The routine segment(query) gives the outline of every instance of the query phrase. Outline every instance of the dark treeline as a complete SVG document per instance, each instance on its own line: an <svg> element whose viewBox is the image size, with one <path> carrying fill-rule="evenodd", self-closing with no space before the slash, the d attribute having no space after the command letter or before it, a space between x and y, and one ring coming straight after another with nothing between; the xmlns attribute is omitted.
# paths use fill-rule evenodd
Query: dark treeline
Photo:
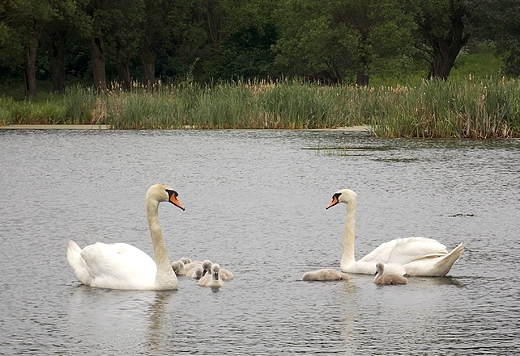
<svg viewBox="0 0 520 356"><path fill-rule="evenodd" d="M0 0L0 83L24 82L26 95L35 94L37 80L52 81L54 91L63 91L70 82L91 85L103 92L111 82L118 82L124 90L137 81L145 85L153 85L158 79L207 81L236 79L298 77L329 84L335 83L368 85L371 76L398 76L403 73L420 70L425 77L447 79L458 55L471 41L493 43L497 53L504 57L506 75L520 75L520 3L516 0L203 0Z"/></svg>

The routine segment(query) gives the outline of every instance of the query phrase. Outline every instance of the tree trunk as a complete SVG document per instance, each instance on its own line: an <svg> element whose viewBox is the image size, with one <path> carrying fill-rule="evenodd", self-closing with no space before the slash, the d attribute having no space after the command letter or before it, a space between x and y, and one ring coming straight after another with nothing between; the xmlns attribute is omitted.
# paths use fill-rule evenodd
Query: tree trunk
<svg viewBox="0 0 520 356"><path fill-rule="evenodd" d="M25 96L33 96L36 92L36 74L35 65L37 49L39 39L41 35L42 29L38 29L34 31L32 38L30 38L27 44L25 52L24 68L25 90Z"/></svg>
<svg viewBox="0 0 520 356"><path fill-rule="evenodd" d="M364 70L364 68L362 68L358 70L357 74L356 85L359 86L368 86L369 82L369 76Z"/></svg>
<svg viewBox="0 0 520 356"><path fill-rule="evenodd" d="M52 77L53 87L53 91L58 92L63 92L65 89L65 66L66 56L65 39L65 35L62 31L58 31L50 36L51 40L51 56L50 61Z"/></svg>
<svg viewBox="0 0 520 356"><path fill-rule="evenodd" d="M449 20L444 29L435 28L436 20L430 16L426 16L417 21L418 26L421 33L433 50L428 79L437 78L444 80L447 79L458 55L461 49L465 46L469 39L470 35L464 32L464 18L468 15L467 8L462 4L453 0L449 0L448 17Z"/></svg>
<svg viewBox="0 0 520 356"><path fill-rule="evenodd" d="M362 36L361 43L360 41L358 52L359 50L359 65L357 74L356 85L359 86L368 86L369 82L369 77L371 58L369 50L366 49L370 47L369 46L367 36Z"/></svg>
<svg viewBox="0 0 520 356"><path fill-rule="evenodd" d="M140 50L140 57L143 67L143 77L144 85L148 87L152 87L155 83L155 53L150 49L148 45L144 45Z"/></svg>
<svg viewBox="0 0 520 356"><path fill-rule="evenodd" d="M461 48L456 49L458 50L448 48L444 43L439 43L437 48L434 49L432 61L429 75L429 79L438 78L443 80L447 79L454 65L456 59Z"/></svg>
<svg viewBox="0 0 520 356"><path fill-rule="evenodd" d="M130 73L130 68L129 61L125 59L120 61L117 67L118 74L119 80L121 84L123 90L129 90L131 87L132 83L132 79Z"/></svg>
<svg viewBox="0 0 520 356"><path fill-rule="evenodd" d="M104 47L103 43L102 38L96 36L92 36L90 43L92 60L93 75L94 83L94 87L97 92L102 92L106 91L107 87L105 69L105 62Z"/></svg>

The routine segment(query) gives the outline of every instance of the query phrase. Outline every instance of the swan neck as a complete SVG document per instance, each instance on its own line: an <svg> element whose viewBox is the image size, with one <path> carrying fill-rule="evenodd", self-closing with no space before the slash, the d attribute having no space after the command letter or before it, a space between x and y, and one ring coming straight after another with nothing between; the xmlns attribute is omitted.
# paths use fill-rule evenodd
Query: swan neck
<svg viewBox="0 0 520 356"><path fill-rule="evenodd" d="M170 264L165 243L159 221L158 212L159 202L154 200L147 200L146 206L148 223L151 235L155 261L157 268L156 281L160 281L162 279L168 280L172 274L175 276Z"/></svg>
<svg viewBox="0 0 520 356"><path fill-rule="evenodd" d="M356 205L356 201L347 204L347 212L346 223L344 232L343 249L341 264L342 267L355 263L355 221Z"/></svg>

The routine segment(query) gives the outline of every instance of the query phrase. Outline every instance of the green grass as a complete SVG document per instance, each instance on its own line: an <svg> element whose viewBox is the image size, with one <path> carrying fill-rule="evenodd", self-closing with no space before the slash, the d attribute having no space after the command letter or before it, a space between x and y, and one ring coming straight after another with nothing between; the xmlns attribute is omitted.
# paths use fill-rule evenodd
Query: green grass
<svg viewBox="0 0 520 356"><path fill-rule="evenodd" d="M42 90L33 98L24 98L21 89L2 88L4 93L0 98L0 125L25 124L106 124L115 129L299 129L332 128L356 125L370 125L375 136L394 137L442 137L495 138L520 137L520 81L499 77L501 61L493 56L490 49L480 48L460 55L448 81L425 81L417 77L407 77L405 85L386 79L394 85L376 85L365 88L350 86L322 86L298 80L211 83L206 85L186 82L176 85L157 83L152 91L137 84L129 91L123 91L115 84L107 93L97 94L91 89L76 85L69 88L61 95Z"/></svg>
<svg viewBox="0 0 520 356"><path fill-rule="evenodd" d="M77 86L71 88L61 95L55 94L29 100L17 100L7 97L0 97L0 119L3 125L14 124L106 124L115 129L298 129L331 128L356 125L370 125L375 135L389 137L454 137L487 138L520 137L520 81L491 78L479 81L472 79L461 81L424 81L416 86L407 86L358 88L351 86L321 86L298 81L266 82L238 82L209 85L158 85L153 91L137 87L127 93L116 89L103 94L96 94L91 90Z"/></svg>

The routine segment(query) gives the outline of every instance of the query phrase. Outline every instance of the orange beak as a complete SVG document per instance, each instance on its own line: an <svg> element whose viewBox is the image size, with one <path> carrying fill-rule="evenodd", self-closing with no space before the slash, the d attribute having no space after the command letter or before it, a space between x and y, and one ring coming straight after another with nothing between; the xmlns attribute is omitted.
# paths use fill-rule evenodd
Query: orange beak
<svg viewBox="0 0 520 356"><path fill-rule="evenodd" d="M175 194L171 194L169 201L173 204L178 207L184 211L185 211L185 209L181 202L178 200Z"/></svg>
<svg viewBox="0 0 520 356"><path fill-rule="evenodd" d="M339 203L338 197L335 195L334 195L331 202L330 202L326 208L327 209L328 209L334 206Z"/></svg>

